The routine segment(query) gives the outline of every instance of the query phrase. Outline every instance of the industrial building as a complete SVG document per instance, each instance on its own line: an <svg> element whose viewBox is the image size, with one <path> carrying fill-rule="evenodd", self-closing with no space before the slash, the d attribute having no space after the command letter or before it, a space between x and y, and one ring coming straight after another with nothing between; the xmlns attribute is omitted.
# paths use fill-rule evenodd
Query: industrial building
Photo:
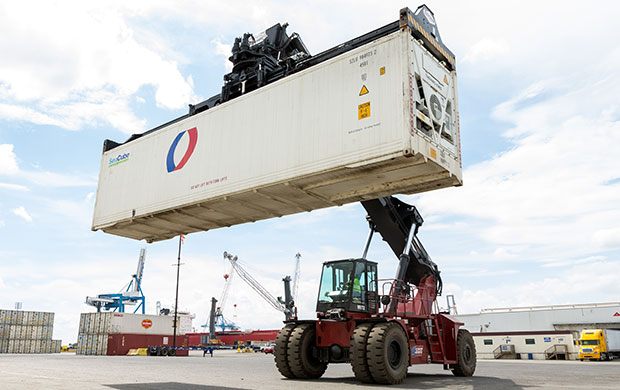
<svg viewBox="0 0 620 390"><path fill-rule="evenodd" d="M577 359L579 332L584 329L620 329L620 302L603 303L518 307L484 309L475 314L455 315L474 336L478 359L516 358L523 359Z"/></svg>

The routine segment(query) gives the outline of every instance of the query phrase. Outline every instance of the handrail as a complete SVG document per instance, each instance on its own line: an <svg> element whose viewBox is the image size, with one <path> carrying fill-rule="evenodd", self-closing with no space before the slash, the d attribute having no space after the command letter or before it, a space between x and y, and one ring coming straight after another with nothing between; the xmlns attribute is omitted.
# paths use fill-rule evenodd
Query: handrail
<svg viewBox="0 0 620 390"><path fill-rule="evenodd" d="M513 307L497 308L493 308L481 309L479 313L492 313L513 312L530 311L553 310L558 310L580 308L604 308L609 307L620 306L620 302L608 302L604 303L598 303L576 304L554 305L533 306Z"/></svg>

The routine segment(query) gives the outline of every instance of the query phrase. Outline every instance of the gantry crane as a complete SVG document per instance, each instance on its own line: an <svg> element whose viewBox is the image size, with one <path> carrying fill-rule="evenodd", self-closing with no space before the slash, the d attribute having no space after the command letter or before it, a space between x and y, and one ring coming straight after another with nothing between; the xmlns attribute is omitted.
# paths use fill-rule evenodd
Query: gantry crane
<svg viewBox="0 0 620 390"><path fill-rule="evenodd" d="M142 290L141 285L143 275L145 260L146 249L141 247L136 273L132 277L129 283L122 288L120 292L116 293L100 294L95 297L86 297L85 303L92 306L96 307L98 312L102 310L107 311L125 312L125 306L130 305L137 305L132 313L137 313L140 309L142 314L145 314L145 297Z"/></svg>

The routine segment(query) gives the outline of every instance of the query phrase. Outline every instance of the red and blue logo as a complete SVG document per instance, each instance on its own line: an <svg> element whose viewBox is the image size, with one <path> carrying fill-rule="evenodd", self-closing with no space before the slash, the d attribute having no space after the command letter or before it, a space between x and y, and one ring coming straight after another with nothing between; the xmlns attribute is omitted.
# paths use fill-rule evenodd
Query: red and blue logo
<svg viewBox="0 0 620 390"><path fill-rule="evenodd" d="M196 146L198 137L197 128L195 127L181 132L175 137L175 138L170 147L167 156L166 163L167 171L168 173L182 169L186 164L190 158L194 151ZM180 161L176 165L174 160L175 152L178 145L181 140L186 133L188 134L189 140L186 151Z"/></svg>

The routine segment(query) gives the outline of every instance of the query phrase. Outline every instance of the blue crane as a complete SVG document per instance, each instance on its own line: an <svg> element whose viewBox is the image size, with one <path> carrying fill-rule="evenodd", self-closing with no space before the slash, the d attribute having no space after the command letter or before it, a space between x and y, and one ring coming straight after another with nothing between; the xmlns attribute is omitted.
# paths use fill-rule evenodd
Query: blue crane
<svg viewBox="0 0 620 390"><path fill-rule="evenodd" d="M145 260L146 248L141 248L136 273L132 275L132 279L120 292L116 293L100 294L95 297L86 297L86 304L96 307L98 312L102 311L125 312L125 306L132 306L136 305L132 313L137 313L141 308L141 313L145 315L145 298L141 286Z"/></svg>

